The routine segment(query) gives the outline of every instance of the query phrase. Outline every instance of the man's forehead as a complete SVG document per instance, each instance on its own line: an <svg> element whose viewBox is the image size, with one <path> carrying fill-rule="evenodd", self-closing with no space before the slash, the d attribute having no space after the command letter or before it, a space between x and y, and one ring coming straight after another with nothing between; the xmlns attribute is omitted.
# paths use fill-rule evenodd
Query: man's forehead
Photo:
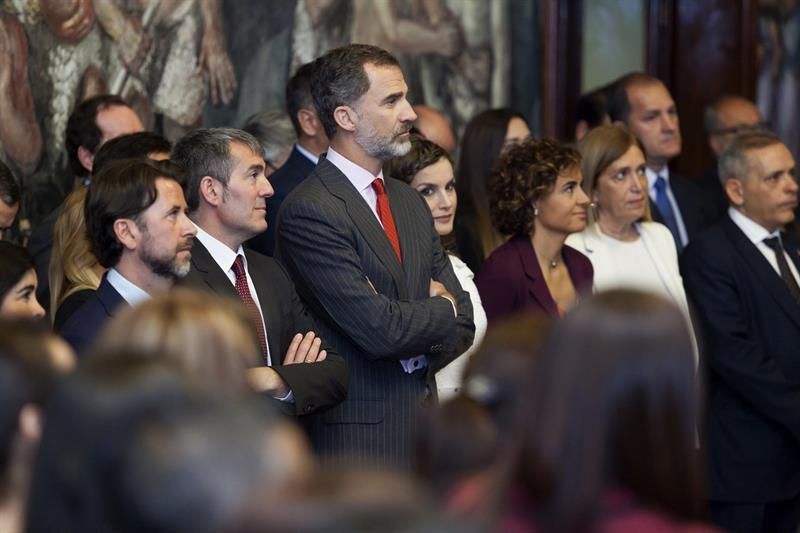
<svg viewBox="0 0 800 533"><path fill-rule="evenodd" d="M674 103L671 95L665 86L659 82L653 82L649 83L637 83L627 88L627 93L631 104L646 107L651 107L663 105L671 105Z"/></svg>
<svg viewBox="0 0 800 533"><path fill-rule="evenodd" d="M761 119L760 114L757 108L751 103L745 100L734 99L724 103L721 107L719 114L721 121L732 126L740 124L757 124Z"/></svg>
<svg viewBox="0 0 800 533"><path fill-rule="evenodd" d="M232 141L230 144L230 154L233 160L233 166L236 167L244 166L249 167L253 165L259 165L264 166L264 154L260 151L256 152L249 146L239 141Z"/></svg>
<svg viewBox="0 0 800 533"><path fill-rule="evenodd" d="M781 170L787 170L795 167L795 162L791 153L783 143L776 143L763 147L750 149L746 152L747 158L752 170L762 173L769 174Z"/></svg>
<svg viewBox="0 0 800 533"><path fill-rule="evenodd" d="M377 91L389 93L399 90L406 93L407 87L402 70L397 65L377 65L373 63L364 63L364 69L370 83L369 92Z"/></svg>

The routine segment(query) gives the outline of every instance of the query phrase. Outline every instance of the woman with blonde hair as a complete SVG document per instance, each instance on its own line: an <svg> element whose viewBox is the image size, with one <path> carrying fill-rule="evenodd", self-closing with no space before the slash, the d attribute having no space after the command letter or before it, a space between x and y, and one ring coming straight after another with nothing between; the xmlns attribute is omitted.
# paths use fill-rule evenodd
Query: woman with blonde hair
<svg viewBox="0 0 800 533"><path fill-rule="evenodd" d="M248 383L248 369L258 366L260 350L255 330L245 307L234 300L189 289L179 288L120 312L109 324L98 339L89 357L98 357L124 350L170 359L195 382L218 389L235 391L245 389Z"/></svg>
<svg viewBox="0 0 800 533"><path fill-rule="evenodd" d="M586 229L567 238L567 243L588 257L594 269L594 289L600 291L616 288L630 288L655 293L669 299L681 309L689 324L695 354L698 350L689 318L688 304L679 270L676 246L670 231L664 226L650 220L647 179L645 173L645 157L640 143L631 132L620 126L608 125L599 127L589 132L578 145L582 163L583 189L591 198L593 207L590 211Z"/></svg>
<svg viewBox="0 0 800 533"><path fill-rule="evenodd" d="M87 189L82 187L69 194L65 201L54 227L53 246L48 273L50 289L50 307L51 319L56 330L91 296L100 284L102 275L105 271L91 251L86 234L84 207Z"/></svg>

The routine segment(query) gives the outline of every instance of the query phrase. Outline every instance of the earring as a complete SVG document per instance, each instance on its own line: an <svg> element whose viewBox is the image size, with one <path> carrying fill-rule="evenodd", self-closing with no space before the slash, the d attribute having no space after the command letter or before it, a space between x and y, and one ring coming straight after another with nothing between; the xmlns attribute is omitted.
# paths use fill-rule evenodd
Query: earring
<svg viewBox="0 0 800 533"><path fill-rule="evenodd" d="M534 207L534 211L533 213L535 217L538 216L539 212L538 208L535 205Z"/></svg>

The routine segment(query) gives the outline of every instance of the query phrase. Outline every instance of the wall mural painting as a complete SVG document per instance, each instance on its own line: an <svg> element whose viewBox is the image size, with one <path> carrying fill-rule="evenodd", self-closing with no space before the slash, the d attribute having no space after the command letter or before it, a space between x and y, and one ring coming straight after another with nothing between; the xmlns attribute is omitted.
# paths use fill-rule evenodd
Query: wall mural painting
<svg viewBox="0 0 800 533"><path fill-rule="evenodd" d="M489 107L512 106L526 114L537 130L540 96L540 49L537 10L533 2L521 0L0 0L0 157L16 173L28 195L62 195L73 183L65 170L64 133L67 119L76 103L93 95L109 92L122 95L137 110L146 126L174 140L190 129L199 126L240 126L251 113L284 108L284 84L296 67L337 46L352 42L374 43L393 52L403 64L413 103L423 103L445 111L459 132L473 114Z"/></svg>
<svg viewBox="0 0 800 533"><path fill-rule="evenodd" d="M758 49L759 69L757 83L757 101L759 109L772 128L784 141L796 158L800 156L800 123L797 118L800 113L800 0L762 0L759 4L759 19L758 24L759 36Z"/></svg>

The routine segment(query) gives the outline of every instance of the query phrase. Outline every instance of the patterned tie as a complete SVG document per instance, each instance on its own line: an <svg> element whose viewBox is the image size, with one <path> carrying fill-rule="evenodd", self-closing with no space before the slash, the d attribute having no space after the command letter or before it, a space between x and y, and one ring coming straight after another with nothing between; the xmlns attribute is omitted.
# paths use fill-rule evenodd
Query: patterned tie
<svg viewBox="0 0 800 533"><path fill-rule="evenodd" d="M775 252L780 274L787 286L792 296L797 303L800 304L800 288L789 267L780 238L778 236L764 239L764 243Z"/></svg>
<svg viewBox="0 0 800 533"><path fill-rule="evenodd" d="M656 196L655 200L656 206L663 219L665 224L672 234L679 252L682 250L683 246L675 214L666 192L667 183L664 177L659 175L655 181L655 186Z"/></svg>
<svg viewBox="0 0 800 533"><path fill-rule="evenodd" d="M232 267L236 277L235 284L236 291L241 299L245 304L250 315L255 324L265 363L269 366L269 356L264 326L261 314L249 290L244 265L243 255L237 255Z"/></svg>
<svg viewBox="0 0 800 533"><path fill-rule="evenodd" d="M372 186L376 193L377 197L377 208L378 216L383 226L385 232L391 244L394 249L401 264L402 264L402 257L399 240L394 221L389 204L388 197L386 193L383 181L378 177L372 182Z"/></svg>

